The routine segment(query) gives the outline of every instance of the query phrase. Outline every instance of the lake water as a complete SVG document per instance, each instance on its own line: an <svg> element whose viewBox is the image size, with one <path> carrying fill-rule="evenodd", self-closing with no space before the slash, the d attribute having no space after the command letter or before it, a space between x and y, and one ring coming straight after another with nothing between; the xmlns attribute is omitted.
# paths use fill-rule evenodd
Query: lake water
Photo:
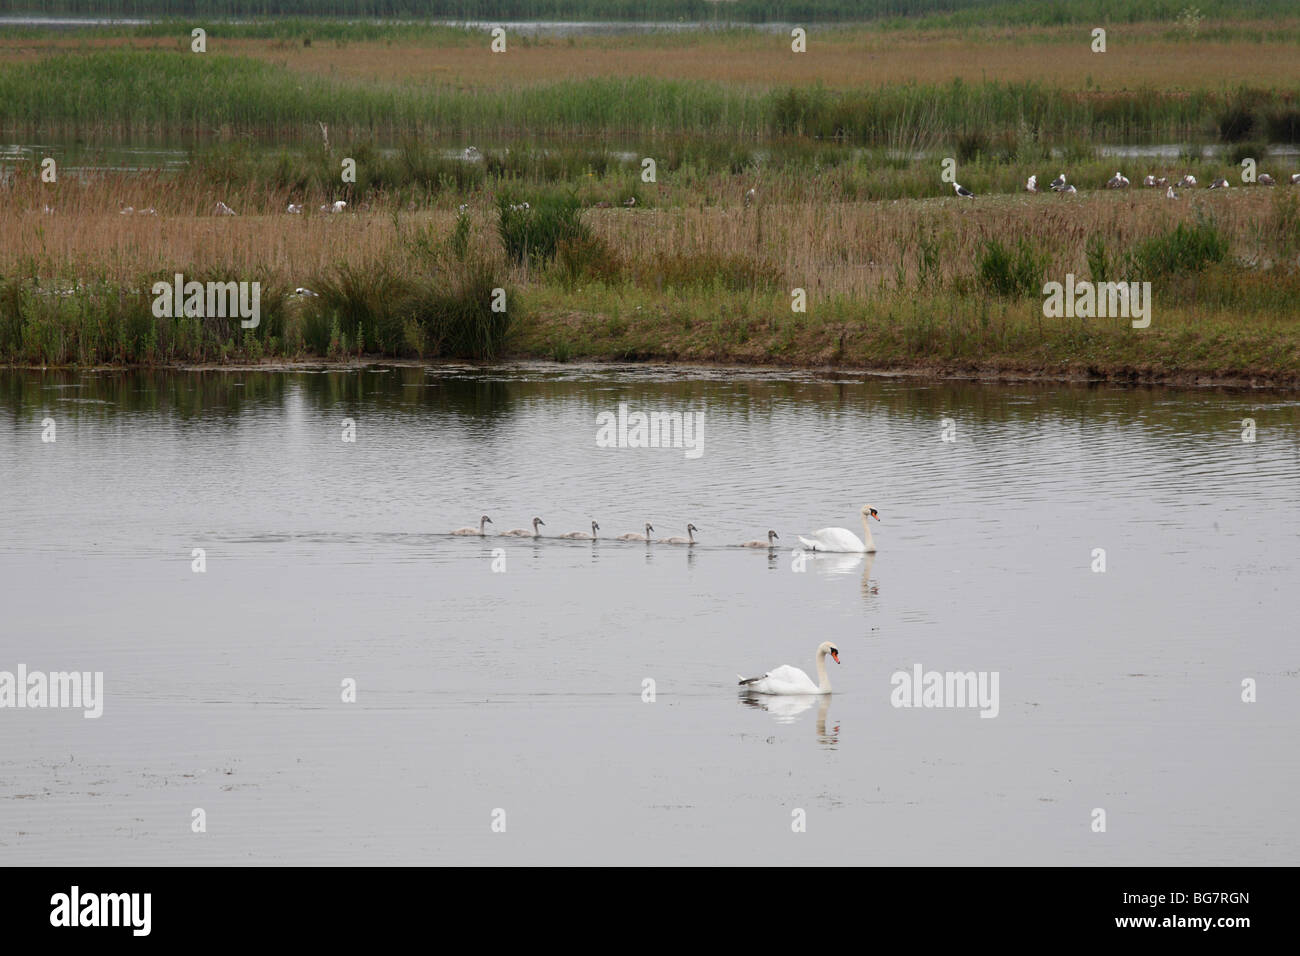
<svg viewBox="0 0 1300 956"><path fill-rule="evenodd" d="M74 709L0 709L0 855L8 864L349 863L1283 864L1296 861L1300 685L1296 585L1300 578L1300 403L1293 394L961 383L787 373L522 365L487 369L383 367L344 371L0 372L0 583L0 670L103 672L103 716L90 720ZM923 670L998 673L998 709L892 707L892 674ZM704 413L701 450L596 446L598 415L631 411ZM447 536L486 512L501 532L543 517L547 536L599 525L610 537L651 523L664 536L698 525L698 546ZM812 673L818 643L838 646L830 698L750 699L735 681L787 662ZM860 532L860 505L876 507L876 555L794 556L798 533L830 525ZM780 534L778 552L732 548L772 528ZM205 811L206 833L191 832L194 809ZM1242 702L1245 679L1256 681L1257 702Z"/></svg>

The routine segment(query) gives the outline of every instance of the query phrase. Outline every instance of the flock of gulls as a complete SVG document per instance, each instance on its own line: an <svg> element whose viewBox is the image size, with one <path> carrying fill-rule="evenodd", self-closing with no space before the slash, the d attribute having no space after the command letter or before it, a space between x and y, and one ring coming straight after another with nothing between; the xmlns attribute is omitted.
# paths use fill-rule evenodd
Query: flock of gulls
<svg viewBox="0 0 1300 956"><path fill-rule="evenodd" d="M332 202L321 205L319 209L321 213L337 214L345 212L348 206L347 201L337 200ZM239 214L223 201L218 201L213 210L213 215L230 216L235 216ZM289 203L284 213L292 215L301 215L304 210L303 204Z"/></svg>
<svg viewBox="0 0 1300 956"><path fill-rule="evenodd" d="M1150 174L1144 177L1141 185L1148 188L1165 189L1167 198L1178 199L1176 188L1185 189L1197 187L1197 179L1188 173L1175 183L1166 177ZM1073 194L1078 192L1075 185L1068 183L1065 173L1061 173L1044 188L1056 193ZM337 214L347 211L349 204L343 200L335 200L319 206L320 213ZM1107 189L1125 189L1131 186L1130 179L1118 171L1105 185ZM484 156L475 146L468 146L460 155L466 162L482 162ZM211 214L222 216L238 216L237 212L223 201L217 201ZM122 215L157 215L155 208L139 209L122 205L120 211ZM759 197L756 188L750 188L743 194L743 204L747 208L757 202ZM956 196L974 200L976 194L955 181L953 186ZM1024 189L1031 194L1040 192L1037 175L1030 175ZM1259 173L1256 185L1275 186L1277 182L1269 173ZM289 202L284 214L301 215L305 209L304 204ZM1211 183L1208 189L1226 189L1231 185L1227 179L1220 177ZM509 207L513 211L527 211L531 208L526 201ZM1290 185L1300 185L1300 173L1294 173L1289 176ZM637 203L636 197L630 197L621 204L632 209ZM610 208L613 204L607 201L594 203L594 208ZM464 216L469 208L463 203L458 209L458 214ZM42 211L51 215L55 209L46 205ZM328 145L327 127L321 126ZM414 202L408 208L414 209Z"/></svg>
<svg viewBox="0 0 1300 956"><path fill-rule="evenodd" d="M1166 189L1166 197L1170 199L1180 198L1175 188L1188 189L1198 186L1196 178L1187 173L1176 183L1171 183L1167 177L1148 174L1141 183L1144 188ZM1066 174L1062 172L1045 187L1051 191L1064 194L1074 194L1078 192L1076 186L1067 182ZM1132 182L1118 170L1105 185L1107 189L1128 189ZM1276 185L1276 181L1269 173L1260 173L1255 181L1257 185L1269 187ZM975 199L975 194L954 181L953 186L957 197ZM1040 189L1037 175L1031 175L1026 182L1025 191L1036 194ZM1229 180L1221 177L1211 183L1208 189L1225 189L1230 187ZM1290 185L1300 185L1300 173L1294 173L1289 178Z"/></svg>
<svg viewBox="0 0 1300 956"><path fill-rule="evenodd" d="M847 529L838 527L823 528L797 538L803 546L812 551L848 553L872 553L876 550L868 522L868 518L880 519L875 509L864 505L859 512L863 530L863 539ZM502 532L489 532L486 526L495 522L487 515L481 515L477 526L463 527L450 532L452 536L475 537L510 537L539 539L546 537L540 532L546 523L539 517L533 517L530 528L518 528ZM692 523L686 524L686 535L655 538L653 525L647 522L644 526L644 532L627 532L608 540L687 546L697 545L694 534L700 530ZM759 539L742 542L734 546L743 548L775 550L780 536L775 530L768 530L765 540ZM558 540L601 540L599 523L593 520L590 524L591 531L574 531L555 536Z"/></svg>

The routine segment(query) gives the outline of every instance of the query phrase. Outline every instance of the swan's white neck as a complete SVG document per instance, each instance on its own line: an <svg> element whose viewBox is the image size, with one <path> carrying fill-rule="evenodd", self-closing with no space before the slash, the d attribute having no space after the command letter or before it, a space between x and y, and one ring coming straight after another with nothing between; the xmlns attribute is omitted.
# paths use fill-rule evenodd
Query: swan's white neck
<svg viewBox="0 0 1300 956"><path fill-rule="evenodd" d="M874 544L872 534L869 525L869 516L862 513L861 518L864 535L863 543L866 551L874 551Z"/></svg>
<svg viewBox="0 0 1300 956"><path fill-rule="evenodd" d="M825 662L826 652L824 648L819 648L816 659L817 671L819 682L819 691L822 693L831 693L831 686Z"/></svg>

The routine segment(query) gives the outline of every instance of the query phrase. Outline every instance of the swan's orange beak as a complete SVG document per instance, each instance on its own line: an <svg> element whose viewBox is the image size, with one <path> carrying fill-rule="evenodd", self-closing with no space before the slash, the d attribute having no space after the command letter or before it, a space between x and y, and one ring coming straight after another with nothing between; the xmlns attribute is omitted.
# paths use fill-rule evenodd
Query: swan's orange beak
<svg viewBox="0 0 1300 956"><path fill-rule="evenodd" d="M838 652L835 650L831 650L831 656L838 665L841 662L838 656Z"/></svg>

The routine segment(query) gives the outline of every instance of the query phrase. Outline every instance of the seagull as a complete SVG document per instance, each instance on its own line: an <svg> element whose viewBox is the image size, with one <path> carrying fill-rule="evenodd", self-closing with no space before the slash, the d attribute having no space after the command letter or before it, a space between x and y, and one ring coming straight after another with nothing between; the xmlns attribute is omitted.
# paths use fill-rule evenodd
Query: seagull
<svg viewBox="0 0 1300 956"><path fill-rule="evenodd" d="M133 207L122 205L120 205L120 215L128 216L132 215L136 212Z"/></svg>
<svg viewBox="0 0 1300 956"><path fill-rule="evenodd" d="M303 210L303 206L300 204L289 203L286 210L286 214L302 214Z"/></svg>
<svg viewBox="0 0 1300 956"><path fill-rule="evenodd" d="M214 209L214 215L220 215L233 216L238 214L222 201L218 201Z"/></svg>
<svg viewBox="0 0 1300 956"><path fill-rule="evenodd" d="M1078 192L1074 185L1070 184L1071 185L1066 185L1054 190L1064 194L1074 194Z"/></svg>
<svg viewBox="0 0 1300 956"><path fill-rule="evenodd" d="M1065 188L1066 182L1066 178L1064 173L1060 173L1056 179L1049 184L1050 188L1055 191L1061 191Z"/></svg>
<svg viewBox="0 0 1300 956"><path fill-rule="evenodd" d="M1190 174L1186 174L1178 184L1179 188L1191 188L1196 186L1197 180Z"/></svg>
<svg viewBox="0 0 1300 956"><path fill-rule="evenodd" d="M1115 174L1107 183L1107 188L1115 189L1126 188L1130 186L1130 180L1122 175L1118 170Z"/></svg>
<svg viewBox="0 0 1300 956"><path fill-rule="evenodd" d="M145 208L147 209L137 211L137 214L141 215L150 216L157 216L156 210L152 207Z"/></svg>
<svg viewBox="0 0 1300 956"><path fill-rule="evenodd" d="M463 151L462 156L463 159L471 162L480 160L482 156L479 150L473 146L469 146Z"/></svg>
<svg viewBox="0 0 1300 956"><path fill-rule="evenodd" d="M1275 181L1271 175L1266 173L1260 173L1257 178L1257 182L1259 185L1270 186L1270 187L1275 185Z"/></svg>
<svg viewBox="0 0 1300 956"><path fill-rule="evenodd" d="M1225 178L1217 178L1209 187L1209 189L1229 188L1230 184Z"/></svg>
<svg viewBox="0 0 1300 956"><path fill-rule="evenodd" d="M1157 177L1153 175L1147 175L1143 181L1143 186L1151 188L1164 188L1167 184L1167 179L1164 177Z"/></svg>
<svg viewBox="0 0 1300 956"><path fill-rule="evenodd" d="M347 206L345 201L339 200L332 203L323 205L320 207L320 211L332 213L343 213Z"/></svg>
<svg viewBox="0 0 1300 956"><path fill-rule="evenodd" d="M297 287L294 292L295 296L308 297L319 297L319 294L312 291L304 287Z"/></svg>
<svg viewBox="0 0 1300 956"><path fill-rule="evenodd" d="M1179 198L1172 185L1167 187L1166 198L1171 199L1175 199Z"/></svg>
<svg viewBox="0 0 1300 956"><path fill-rule="evenodd" d="M630 208L635 206L637 199L633 196L624 201L623 206Z"/></svg>
<svg viewBox="0 0 1300 956"><path fill-rule="evenodd" d="M1026 190L1031 193L1036 193L1038 192L1036 175L1031 175L1028 179L1026 185Z"/></svg>
<svg viewBox="0 0 1300 956"><path fill-rule="evenodd" d="M751 188L745 193L744 200L744 206L750 206L757 198L757 194L755 188Z"/></svg>
<svg viewBox="0 0 1300 956"><path fill-rule="evenodd" d="M1290 176L1290 184L1295 185L1300 185L1300 173L1295 173Z"/></svg>
<svg viewBox="0 0 1300 956"><path fill-rule="evenodd" d="M959 184L955 182L953 184L956 195L963 198L975 198L975 194Z"/></svg>

